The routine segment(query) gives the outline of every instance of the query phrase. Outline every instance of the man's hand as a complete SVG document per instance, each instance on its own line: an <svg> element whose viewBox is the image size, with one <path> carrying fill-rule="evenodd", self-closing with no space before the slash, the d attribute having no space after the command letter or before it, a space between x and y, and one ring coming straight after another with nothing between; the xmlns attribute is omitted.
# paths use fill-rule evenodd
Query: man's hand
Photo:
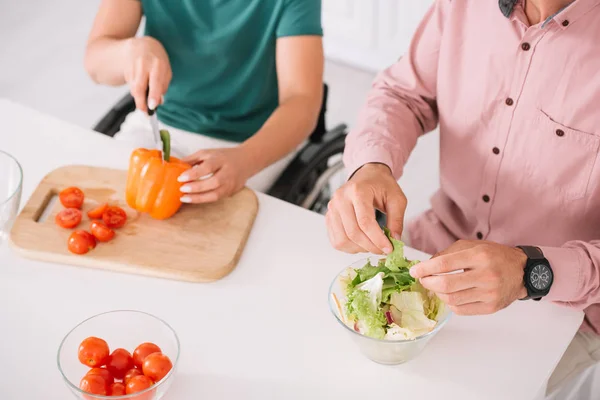
<svg viewBox="0 0 600 400"><path fill-rule="evenodd" d="M243 148L239 147L205 150L198 151L182 160L194 166L179 177L179 182L187 182L181 187L182 195L181 201L187 203L210 203L231 196L241 190L254 172Z"/></svg>
<svg viewBox="0 0 600 400"><path fill-rule="evenodd" d="M459 315L469 315L490 314L498 311L508 306L515 300L526 297L527 293L523 283L524 269L527 259L526 255L519 249L491 242L473 241L461 241L455 243L429 260L420 263L411 268L410 272L413 277L418 278L424 287L436 293L441 300L448 305L453 312ZM463 269L465 272L446 275L434 276Z"/></svg>
<svg viewBox="0 0 600 400"><path fill-rule="evenodd" d="M336 249L350 253L369 252L376 254L388 253L392 252L392 245L379 226L375 217L375 209L385 212L387 216L388 226L393 236L399 239L403 229L403 223L407 200L403 192L387 166L380 164L367 164L358 170L350 180L337 190L329 204L326 220L330 241Z"/></svg>
<svg viewBox="0 0 600 400"><path fill-rule="evenodd" d="M155 109L162 101L163 96L166 92L172 78L172 72L168 56L162 44L157 40L149 36L130 38L126 49L128 55L126 60L124 73L125 81L129 84L131 93L135 101L136 108L147 113L148 108ZM147 103L146 96L148 96L148 105Z"/></svg>

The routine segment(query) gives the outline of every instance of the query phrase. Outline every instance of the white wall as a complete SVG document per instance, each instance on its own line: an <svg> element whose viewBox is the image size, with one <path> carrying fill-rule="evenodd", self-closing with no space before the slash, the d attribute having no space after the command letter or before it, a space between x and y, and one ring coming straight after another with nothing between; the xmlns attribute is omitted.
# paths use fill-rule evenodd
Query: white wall
<svg viewBox="0 0 600 400"><path fill-rule="evenodd" d="M325 51L329 59L343 62L353 66L372 71L378 71L393 63L401 55L407 50L411 38L420 21L434 0L323 0L323 18Z"/></svg>

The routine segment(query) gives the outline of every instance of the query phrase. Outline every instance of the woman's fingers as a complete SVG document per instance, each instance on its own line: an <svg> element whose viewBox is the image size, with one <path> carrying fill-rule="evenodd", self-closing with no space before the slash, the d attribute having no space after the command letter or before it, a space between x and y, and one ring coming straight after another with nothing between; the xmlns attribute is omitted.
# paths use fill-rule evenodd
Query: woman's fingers
<svg viewBox="0 0 600 400"><path fill-rule="evenodd" d="M136 108L142 111L147 112L147 103L146 95L148 87L149 74L149 70L144 60L140 58L135 62L133 79L130 82L130 90L131 94L134 99L136 106Z"/></svg>
<svg viewBox="0 0 600 400"><path fill-rule="evenodd" d="M209 192L218 189L221 185L221 178L219 173L218 173L206 179L189 182L184 185L180 189L182 193L190 193L194 194L203 193Z"/></svg>
<svg viewBox="0 0 600 400"><path fill-rule="evenodd" d="M162 101L162 96L166 91L168 86L167 77L167 68L162 62L157 59L155 59L149 74L149 84L148 105L149 109L154 110Z"/></svg>
<svg viewBox="0 0 600 400"><path fill-rule="evenodd" d="M191 168L179 176L178 181L181 182L188 182L200 180L208 179L218 171L221 169L223 163L216 158L211 157L204 160L195 165Z"/></svg>

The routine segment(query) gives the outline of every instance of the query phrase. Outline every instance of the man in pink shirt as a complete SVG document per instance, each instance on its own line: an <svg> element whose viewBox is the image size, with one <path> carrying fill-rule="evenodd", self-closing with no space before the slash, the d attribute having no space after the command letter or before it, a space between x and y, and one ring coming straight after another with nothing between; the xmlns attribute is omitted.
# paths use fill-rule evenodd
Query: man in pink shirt
<svg viewBox="0 0 600 400"><path fill-rule="evenodd" d="M374 208L386 212L389 230L418 249L438 256L413 268L411 274L436 293L459 315L491 314L520 299L551 301L585 311L585 322L549 382L548 393L600 359L600 165L597 161L600 147L600 0L436 0L417 30L406 55L378 76L356 126L348 137L344 160L352 178L333 197L326 217L331 241L336 248L347 252L389 253L391 246L374 219ZM440 126L440 190L433 196L431 209L404 227L404 214L407 200L397 182L418 137ZM465 270L460 274L437 276L432 275L453 270Z"/></svg>

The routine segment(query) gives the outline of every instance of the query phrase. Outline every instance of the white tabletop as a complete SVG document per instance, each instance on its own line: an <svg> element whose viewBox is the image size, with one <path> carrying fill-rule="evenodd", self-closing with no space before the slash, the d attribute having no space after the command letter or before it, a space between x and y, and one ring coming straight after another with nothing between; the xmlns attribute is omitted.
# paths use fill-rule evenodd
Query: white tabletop
<svg viewBox="0 0 600 400"><path fill-rule="evenodd" d="M387 398L464 400L471 399L533 399L540 391L581 323L584 314L546 303L518 302L495 315L476 317L454 317L431 342L419 358L401 366L387 367L370 362L359 353L350 337L334 319L328 308L328 287L335 274L361 256L341 254L330 248L322 216L260 194L260 211L240 263L233 273L221 281L210 284L192 284L33 261L19 257L4 245L0 252L0 399L62 399L71 397L56 367L56 352L63 335L80 321L94 314L113 309L138 309L157 315L171 324L179 335L183 349L176 380L165 400L230 399ZM59 166L74 164L126 168L131 147L91 131L74 126L5 100L0 100L0 149L9 152L19 160L24 170L23 205L45 174ZM422 258L423 254L407 248L407 257ZM150 296L157 290L162 296Z"/></svg>

